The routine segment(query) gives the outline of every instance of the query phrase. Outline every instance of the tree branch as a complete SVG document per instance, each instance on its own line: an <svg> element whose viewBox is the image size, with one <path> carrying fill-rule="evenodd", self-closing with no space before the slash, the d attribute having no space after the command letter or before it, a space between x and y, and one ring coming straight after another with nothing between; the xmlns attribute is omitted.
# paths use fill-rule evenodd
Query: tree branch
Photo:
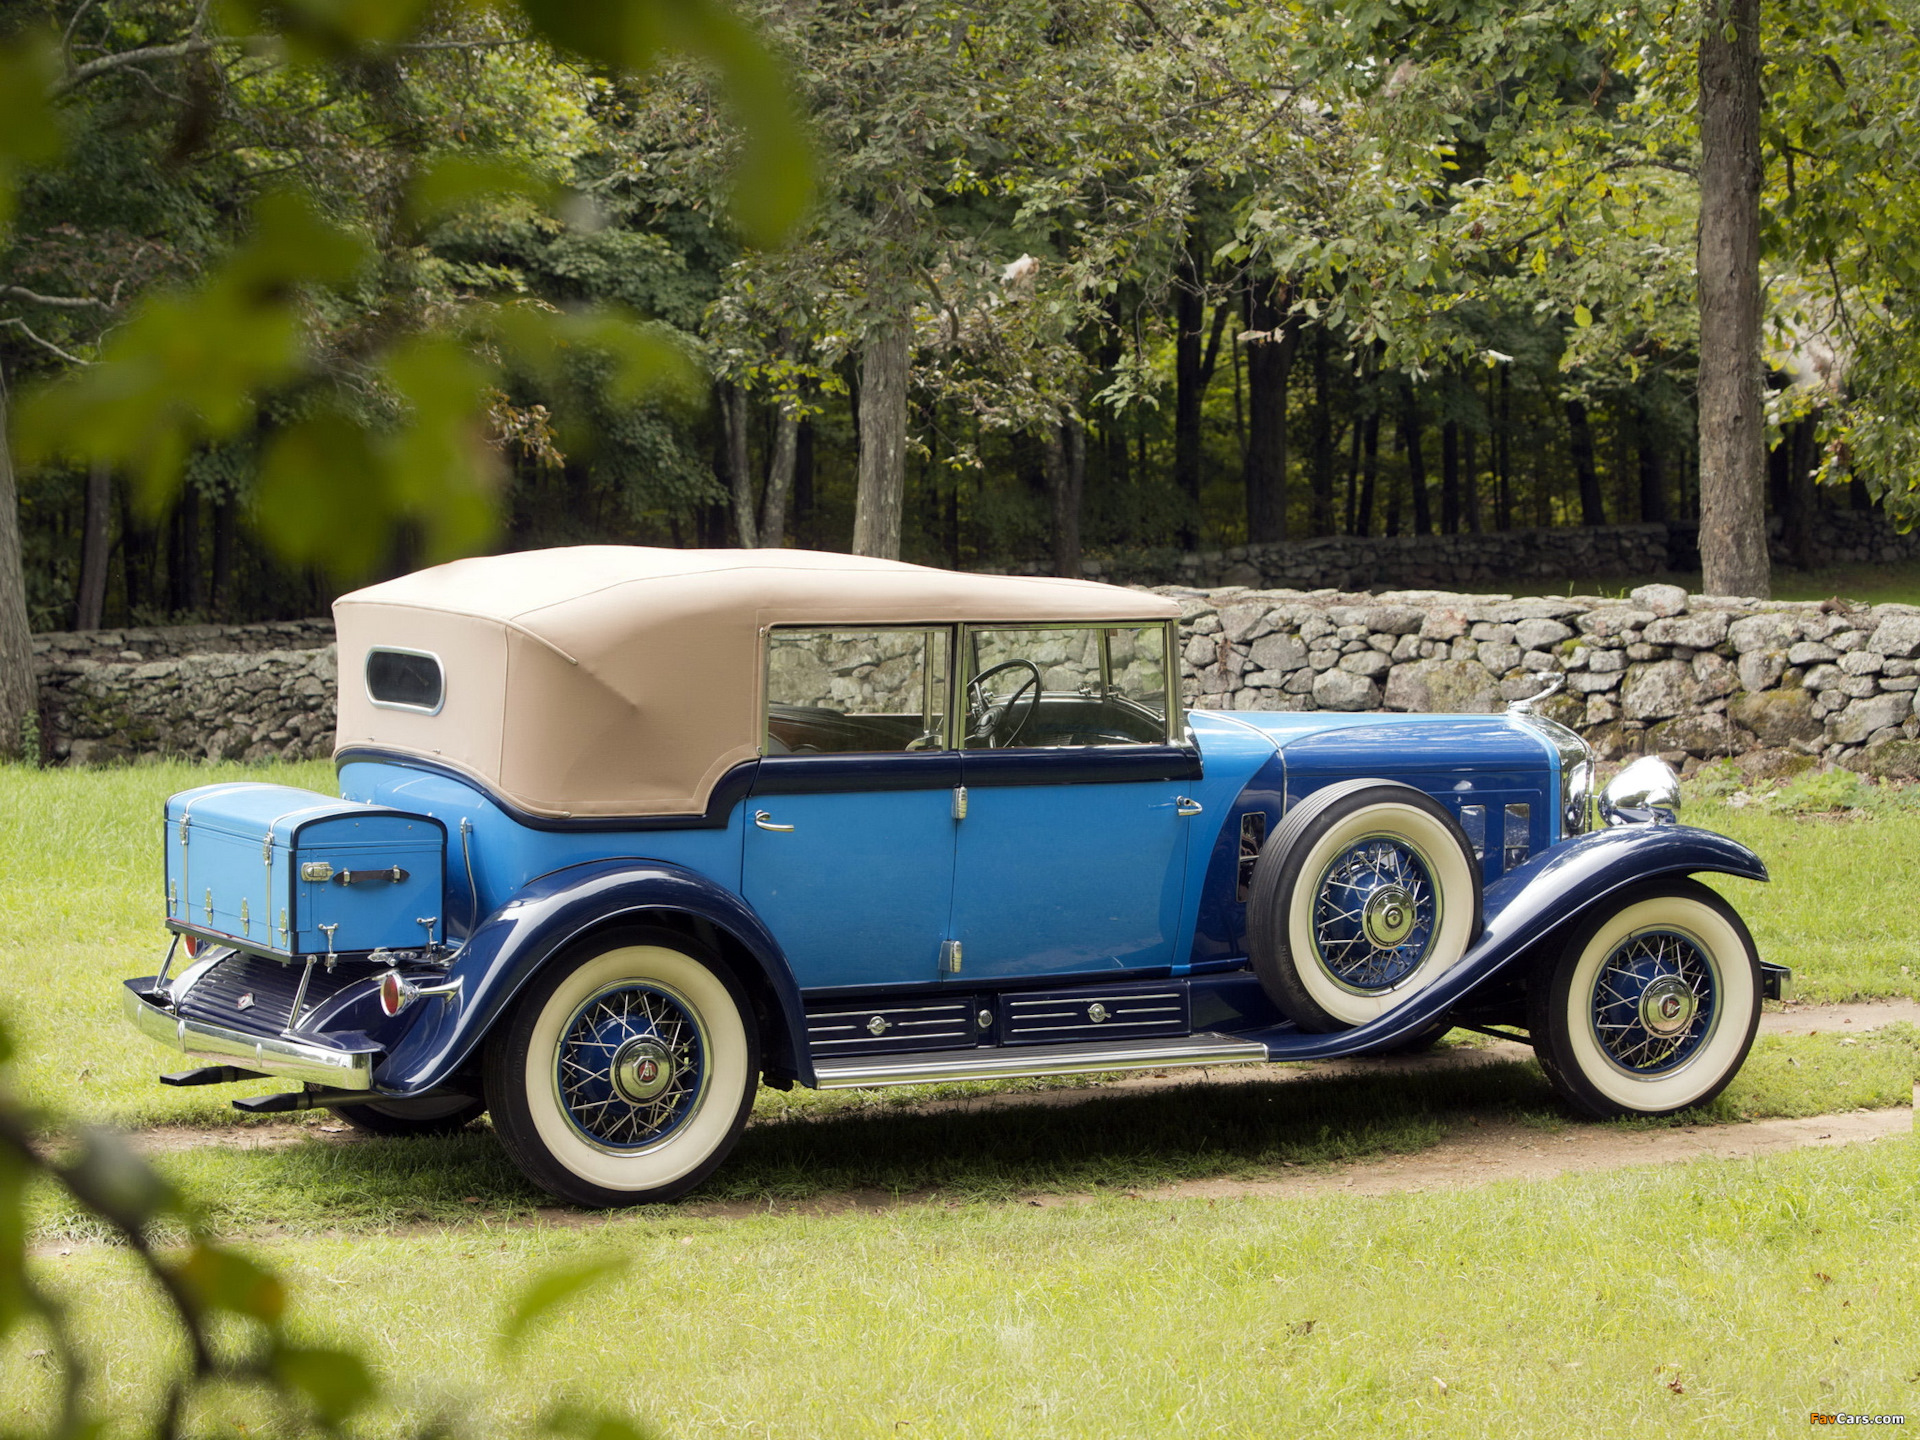
<svg viewBox="0 0 1920 1440"><path fill-rule="evenodd" d="M91 81L118 71L150 62L182 59L216 50L241 47L247 42L239 37L197 36L165 45L148 46L101 57L76 67L50 89L49 98L58 100ZM527 39L423 41L368 47L369 54L484 50L517 47L533 43Z"/></svg>
<svg viewBox="0 0 1920 1440"><path fill-rule="evenodd" d="M17 285L0 285L0 293L41 305L63 309L108 308L107 303L93 297L67 297L43 295Z"/></svg>
<svg viewBox="0 0 1920 1440"><path fill-rule="evenodd" d="M80 366L86 366L92 363L67 351L38 335L23 321L16 317L0 318L0 328L16 328L29 340L69 363Z"/></svg>
<svg viewBox="0 0 1920 1440"><path fill-rule="evenodd" d="M209 52L218 47L228 47L240 44L240 40L223 37L196 37L166 45L149 46L100 57L75 68L49 90L49 98L60 99L90 81L126 68L154 61L178 59Z"/></svg>

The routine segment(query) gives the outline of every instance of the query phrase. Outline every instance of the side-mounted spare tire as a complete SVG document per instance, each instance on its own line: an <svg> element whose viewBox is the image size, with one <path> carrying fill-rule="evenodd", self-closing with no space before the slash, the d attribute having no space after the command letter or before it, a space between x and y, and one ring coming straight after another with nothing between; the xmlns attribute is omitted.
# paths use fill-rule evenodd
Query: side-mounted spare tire
<svg viewBox="0 0 1920 1440"><path fill-rule="evenodd" d="M1446 807L1410 785L1363 779L1330 784L1297 804L1263 846L1248 889L1248 946L1254 968L1271 1000L1302 1030L1328 1032L1364 1024L1402 1004L1457 963L1481 930L1482 878L1468 838Z"/></svg>

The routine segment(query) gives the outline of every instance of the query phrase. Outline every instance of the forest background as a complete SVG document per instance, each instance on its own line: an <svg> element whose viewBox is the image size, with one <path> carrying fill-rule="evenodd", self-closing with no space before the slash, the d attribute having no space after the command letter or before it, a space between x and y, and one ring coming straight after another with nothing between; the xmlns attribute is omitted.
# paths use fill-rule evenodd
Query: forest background
<svg viewBox="0 0 1920 1440"><path fill-rule="evenodd" d="M1692 518L1700 503L1698 227L1742 198L1701 184L1700 59L1722 41L1757 67L1766 473L1742 478L1795 536L1810 506L1881 504L1899 519L1914 513L1920 357L1914 326L1920 7L1914 0L1642 6L1569 1L1238 5L1227 0L1003 0L994 4L748 0L736 9L785 69L760 78L765 105L798 113L800 144L755 157L754 79L712 45L638 71L532 30L544 7L394 5L385 35L338 37L366 16L325 0L274 9L201 0L7 0L0 107L36 88L52 130L7 158L17 203L0 240L0 368L13 401L21 556L34 628L312 615L347 585L465 550L601 541L846 547L961 568L1038 562L1076 574L1082 550Z"/></svg>

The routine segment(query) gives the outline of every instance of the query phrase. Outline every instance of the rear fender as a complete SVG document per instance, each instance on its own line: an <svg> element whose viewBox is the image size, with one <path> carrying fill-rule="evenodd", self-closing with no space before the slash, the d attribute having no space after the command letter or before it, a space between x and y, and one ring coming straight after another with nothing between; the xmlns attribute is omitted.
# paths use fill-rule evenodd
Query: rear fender
<svg viewBox="0 0 1920 1440"><path fill-rule="evenodd" d="M1747 847L1714 832L1664 823L1615 827L1555 845L1485 888L1484 925L1478 940L1446 974L1385 1015L1349 1030L1311 1035L1285 1026L1245 1037L1267 1043L1273 1060L1328 1058L1385 1049L1411 1037L1514 964L1532 948L1621 889L1658 878L1706 872L1728 874L1764 882L1769 878L1763 861Z"/></svg>
<svg viewBox="0 0 1920 1440"><path fill-rule="evenodd" d="M770 1028L764 1058L769 1073L811 1085L815 1077L803 1038L806 1032L799 991L779 945L744 901L711 880L683 867L653 860L619 859L591 862L558 870L527 885L477 927L448 970L447 980L461 982L454 995L415 1001L418 1017L374 1071L374 1088L392 1097L414 1095L446 1082L473 1054L528 981L552 957L587 932L624 919L663 913L711 926L732 953L729 957L742 983L769 996Z"/></svg>

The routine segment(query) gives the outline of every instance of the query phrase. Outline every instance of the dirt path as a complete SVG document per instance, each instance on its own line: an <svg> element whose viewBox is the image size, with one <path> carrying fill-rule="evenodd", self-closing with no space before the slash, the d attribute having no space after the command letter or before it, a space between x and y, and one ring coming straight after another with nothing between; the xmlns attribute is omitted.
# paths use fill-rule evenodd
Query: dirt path
<svg viewBox="0 0 1920 1440"><path fill-rule="evenodd" d="M1529 1045L1477 1036L1473 1041L1418 1055L1324 1061L1280 1066L1252 1065L1146 1072L1124 1078L1038 1091L989 1093L920 1102L912 1108L923 1113L983 1112L1006 1108L1077 1105L1093 1094L1127 1093L1202 1084L1276 1083L1346 1075L1392 1073L1420 1074L1532 1058ZM329 1117L316 1116L298 1121L250 1121L221 1125L162 1125L139 1131L129 1137L135 1149L148 1154L165 1154L215 1144L237 1149L278 1149L310 1139L351 1145L371 1138ZM1902 999L1833 1005L1795 1004L1762 1015L1761 1034L1804 1034L1845 1030L1859 1032L1898 1022L1920 1024L1920 1002Z"/></svg>
<svg viewBox="0 0 1920 1440"><path fill-rule="evenodd" d="M1908 999L1889 999L1838 1004L1818 1004L1795 1002L1762 1015L1761 1033L1798 1034L1841 1029L1871 1029L1898 1022L1920 1025L1920 1001Z"/></svg>

